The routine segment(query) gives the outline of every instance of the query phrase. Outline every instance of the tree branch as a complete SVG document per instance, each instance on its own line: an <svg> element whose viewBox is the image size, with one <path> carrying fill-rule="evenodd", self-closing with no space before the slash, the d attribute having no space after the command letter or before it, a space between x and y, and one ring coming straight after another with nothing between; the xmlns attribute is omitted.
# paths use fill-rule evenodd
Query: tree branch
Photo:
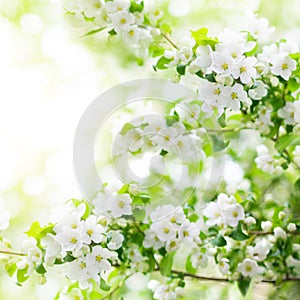
<svg viewBox="0 0 300 300"><path fill-rule="evenodd" d="M162 37L164 37L175 49L179 50L179 48L168 36L163 33L161 33Z"/></svg>
<svg viewBox="0 0 300 300"><path fill-rule="evenodd" d="M17 256L26 256L28 255L24 253L12 252L13 251L0 250L0 254L10 255Z"/></svg>

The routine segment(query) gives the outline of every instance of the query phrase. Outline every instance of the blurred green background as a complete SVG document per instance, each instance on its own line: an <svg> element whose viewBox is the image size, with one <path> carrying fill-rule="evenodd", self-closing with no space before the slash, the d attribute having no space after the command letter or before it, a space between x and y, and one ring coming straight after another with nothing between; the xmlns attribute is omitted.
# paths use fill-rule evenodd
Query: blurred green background
<svg viewBox="0 0 300 300"><path fill-rule="evenodd" d="M32 221L37 220L46 223L51 208L62 204L71 197L81 197L73 172L72 159L72 146L74 133L79 119L88 104L107 88L124 81L147 76L166 77L166 73L155 73L151 66L153 62L149 60L144 66L138 66L133 56L117 41L108 41L104 32L93 37L79 38L89 29L75 28L69 23L58 1L34 0L0 0L0 97L1 101L0 118L1 145L0 150L0 210L8 209L11 213L11 227L3 234L12 241L15 249L19 249L26 230ZM268 18L273 26L277 27L276 38L290 38L300 43L300 35L299 0L176 0L156 2L163 8L166 20L173 25L175 39L182 37L186 30L201 27L208 27L211 33L217 33L225 27L240 29L243 23L245 11L256 11L258 15ZM57 269L50 277L46 285L36 286L32 279L21 288L1 270L0 291L0 299L53 299L58 289L66 282ZM198 283L189 285L191 289L189 299L216 299L241 299L236 287L218 286ZM273 292L272 299L299 298L296 287L287 286L280 290L274 290L270 285L258 285L247 299L268 299L268 293ZM142 276L128 281L128 288L132 290L126 299L141 299L141 293L150 294L143 292L148 279ZM74 299L70 296L65 299Z"/></svg>

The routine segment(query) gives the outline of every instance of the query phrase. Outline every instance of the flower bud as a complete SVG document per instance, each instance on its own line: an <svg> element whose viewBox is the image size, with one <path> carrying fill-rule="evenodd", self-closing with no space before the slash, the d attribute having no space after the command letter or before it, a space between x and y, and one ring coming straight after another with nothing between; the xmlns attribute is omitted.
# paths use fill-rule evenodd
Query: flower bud
<svg viewBox="0 0 300 300"><path fill-rule="evenodd" d="M261 227L264 232L270 232L272 228L273 225L271 221L265 221L261 222Z"/></svg>
<svg viewBox="0 0 300 300"><path fill-rule="evenodd" d="M287 227L287 230L290 232L295 232L297 229L295 223L289 223Z"/></svg>

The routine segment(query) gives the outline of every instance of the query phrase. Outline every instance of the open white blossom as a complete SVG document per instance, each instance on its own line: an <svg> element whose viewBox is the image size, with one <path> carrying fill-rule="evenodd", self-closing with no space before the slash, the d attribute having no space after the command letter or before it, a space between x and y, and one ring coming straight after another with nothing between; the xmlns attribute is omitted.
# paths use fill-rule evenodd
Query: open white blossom
<svg viewBox="0 0 300 300"><path fill-rule="evenodd" d="M243 276L248 277L252 277L261 273L262 271L261 267L258 266L257 262L251 259L247 258L243 261L243 262L238 264L238 270Z"/></svg>

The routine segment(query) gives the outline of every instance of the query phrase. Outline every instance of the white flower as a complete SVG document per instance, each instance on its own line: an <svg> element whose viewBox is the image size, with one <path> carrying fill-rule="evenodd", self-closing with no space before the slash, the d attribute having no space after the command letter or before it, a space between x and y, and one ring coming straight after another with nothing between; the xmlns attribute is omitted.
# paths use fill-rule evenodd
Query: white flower
<svg viewBox="0 0 300 300"><path fill-rule="evenodd" d="M283 79L288 80L291 75L292 71L294 71L296 68L296 61L287 55L276 55L274 59L270 62L272 63L271 71L273 74L281 76Z"/></svg>
<svg viewBox="0 0 300 300"><path fill-rule="evenodd" d="M289 223L287 227L287 230L290 232L294 232L298 229L297 228L295 223Z"/></svg>
<svg viewBox="0 0 300 300"><path fill-rule="evenodd" d="M179 59L180 59L178 51L172 50L165 50L164 53L164 57L170 60L170 62L164 66L168 67L171 67L177 65L179 63Z"/></svg>
<svg viewBox="0 0 300 300"><path fill-rule="evenodd" d="M133 14L123 11L122 11L115 14L111 15L111 18L114 28L118 33L124 30L127 30L134 22L135 18Z"/></svg>
<svg viewBox="0 0 300 300"><path fill-rule="evenodd" d="M166 248L167 252L172 252L178 250L178 249L180 245L180 240L176 238L174 239L168 240L166 243Z"/></svg>
<svg viewBox="0 0 300 300"><path fill-rule="evenodd" d="M294 125L296 121L295 118L296 109L295 106L295 102L286 102L285 106L282 108L278 110L278 116L284 119L284 122L289 125Z"/></svg>
<svg viewBox="0 0 300 300"><path fill-rule="evenodd" d="M109 14L110 13L115 13L123 11L127 11L129 9L130 5L130 1L128 0L115 0L113 1L108 1L106 4L106 8Z"/></svg>
<svg viewBox="0 0 300 300"><path fill-rule="evenodd" d="M228 106L235 110L235 111L240 109L240 102L246 103L246 105L249 101L248 97L246 92L241 84L235 83L232 87L228 86L225 86L224 89L224 95L228 100Z"/></svg>
<svg viewBox="0 0 300 300"><path fill-rule="evenodd" d="M175 208L172 204L167 204L162 206L158 206L154 211L150 213L150 217L153 222L165 219L172 223L173 225L178 227L179 225L176 224L180 224L185 220L185 216L182 208L180 207Z"/></svg>
<svg viewBox="0 0 300 300"><path fill-rule="evenodd" d="M68 251L79 250L83 245L83 237L81 231L80 231L77 229L68 229L70 228L58 233L55 237L56 242L58 242L62 247L63 251Z"/></svg>
<svg viewBox="0 0 300 300"><path fill-rule="evenodd" d="M269 252L271 247L270 242L266 239L261 239L260 241L256 243L255 247L251 246L249 246L247 247L247 251L252 260L261 261L265 260Z"/></svg>
<svg viewBox="0 0 300 300"><path fill-rule="evenodd" d="M97 220L96 216L92 215L85 220L82 230L84 237L83 235L83 239L86 244L90 244L92 241L96 243L100 243L103 239L103 235L102 235L104 232L105 231L102 225L98 224L97 225Z"/></svg>
<svg viewBox="0 0 300 300"><path fill-rule="evenodd" d="M280 227L275 227L274 230L274 235L276 239L286 239L287 235L285 231Z"/></svg>
<svg viewBox="0 0 300 300"><path fill-rule="evenodd" d="M239 221L244 219L244 208L239 204L232 204L234 205L230 205L225 209L223 210L222 215L226 223L230 226L234 227L238 225Z"/></svg>
<svg viewBox="0 0 300 300"><path fill-rule="evenodd" d="M154 138L153 140L163 149L170 152L173 148L174 146L174 142L176 135L177 137L177 132L174 128L170 127L168 127L160 130Z"/></svg>
<svg viewBox="0 0 300 300"><path fill-rule="evenodd" d="M138 43L141 35L141 29L136 25L130 25L130 26L121 32L121 36L124 41L129 44L134 44Z"/></svg>
<svg viewBox="0 0 300 300"><path fill-rule="evenodd" d="M80 257L75 260L67 264L67 268L66 273L70 280L74 280L79 282L80 286L80 288L85 289L91 287L92 283L92 279L99 283L100 279L99 275L96 273L98 273L95 269L95 264L91 264L87 261L86 257Z"/></svg>
<svg viewBox="0 0 300 300"><path fill-rule="evenodd" d="M258 116L255 121L254 125L256 129L257 129L264 134L268 134L270 131L270 126L273 126L274 124L271 120L271 115L273 111L273 108L268 106L261 106L260 110L259 108ZM267 150L266 155L268 152Z"/></svg>
<svg viewBox="0 0 300 300"><path fill-rule="evenodd" d="M111 258L111 254L109 250L100 246L94 246L91 253L87 254L86 259L87 264L94 267L95 273L107 271L110 269L111 265L108 259Z"/></svg>
<svg viewBox="0 0 300 300"><path fill-rule="evenodd" d="M200 232L200 231L196 224L192 222L186 221L179 227L178 234L180 240L183 241L183 240L190 241L199 236Z"/></svg>
<svg viewBox="0 0 300 300"><path fill-rule="evenodd" d="M261 227L264 232L270 232L272 228L273 225L271 221L262 221L261 223Z"/></svg>
<svg viewBox="0 0 300 300"><path fill-rule="evenodd" d="M106 9L102 9L99 14L95 17L93 21L95 24L96 25L101 28L107 26L107 25L110 21L110 18L108 14L107 13Z"/></svg>
<svg viewBox="0 0 300 300"><path fill-rule="evenodd" d="M219 262L218 264L219 270L222 273L220 274L227 275L230 273L229 268L229 260L226 258L222 258Z"/></svg>
<svg viewBox="0 0 300 300"><path fill-rule="evenodd" d="M104 2L101 0L85 0L85 1L81 3L83 3L82 10L83 10L86 17L91 18L95 17L100 14L101 10L105 7Z"/></svg>
<svg viewBox="0 0 300 300"><path fill-rule="evenodd" d="M107 245L110 250L116 250L120 248L121 247L124 240L124 236L120 233L117 231L111 231L108 233L108 237L112 238L111 239Z"/></svg>
<svg viewBox="0 0 300 300"><path fill-rule="evenodd" d="M25 239L22 244L22 248L23 252L27 254L27 255L20 260L17 264L18 269L23 269L28 268L27 273L28 275L32 273L34 269L34 266L41 264L43 257L43 255L41 249L37 247L37 243L35 239L31 237L26 239Z"/></svg>
<svg viewBox="0 0 300 300"><path fill-rule="evenodd" d="M258 155L255 159L255 163L256 163L258 168L267 173L268 173L272 174L275 170L274 163L274 161L270 154L267 152L263 152L265 153L258 153Z"/></svg>
<svg viewBox="0 0 300 300"><path fill-rule="evenodd" d="M196 58L194 61L195 65L201 68L207 68L212 64L211 57L211 48L208 46L199 46L196 50Z"/></svg>
<svg viewBox="0 0 300 300"><path fill-rule="evenodd" d="M211 202L205 207L203 211L203 215L209 219L205 222L208 226L221 225L223 221L221 214L221 210L220 206L215 203L216 202Z"/></svg>
<svg viewBox="0 0 300 300"><path fill-rule="evenodd" d="M254 57L247 57L235 64L232 71L232 76L236 79L240 78L241 82L245 84L248 84L252 82L252 79L255 79L257 76L257 72L254 66L258 60Z"/></svg>
<svg viewBox="0 0 300 300"><path fill-rule="evenodd" d="M151 280L148 285L148 288L152 290L154 294L153 293L153 297L154 299L163 300L172 300L177 298L177 296L176 291L172 289L170 285L163 285L159 283L159 282L155 280Z"/></svg>
<svg viewBox="0 0 300 300"><path fill-rule="evenodd" d="M8 228L9 227L10 215L8 211L5 211L0 213L0 230L4 230Z"/></svg>
<svg viewBox="0 0 300 300"><path fill-rule="evenodd" d="M208 261L208 257L205 253L199 252L197 252L191 255L191 263L193 267L193 268L197 269L199 266L203 267L203 268L207 266Z"/></svg>
<svg viewBox="0 0 300 300"><path fill-rule="evenodd" d="M234 64L234 59L233 59L228 51L225 50L221 52L214 51L216 52L212 52L211 56L212 62L212 70L216 72L217 74L221 74L223 76L227 76L231 74Z"/></svg>
<svg viewBox="0 0 300 300"><path fill-rule="evenodd" d="M266 42L270 40L271 35L274 30L274 27L269 27L269 21L265 18L263 18L257 19L254 15L252 19L250 22L249 30L258 41L259 42Z"/></svg>
<svg viewBox="0 0 300 300"><path fill-rule="evenodd" d="M143 233L145 233L145 237L143 242L143 246L146 248L150 248L152 247L157 250L161 248L162 247L164 243L160 240L156 232L152 231L148 229Z"/></svg>
<svg viewBox="0 0 300 300"><path fill-rule="evenodd" d="M243 276L247 277L251 277L259 274L260 273L260 269L256 261L252 260L253 259L246 258L243 262L238 264L238 270Z"/></svg>
<svg viewBox="0 0 300 300"><path fill-rule="evenodd" d="M254 100L259 100L266 96L268 92L268 91L265 84L261 81L255 81L253 86L248 92L250 97Z"/></svg>
<svg viewBox="0 0 300 300"><path fill-rule="evenodd" d="M55 260L57 256L61 254L62 250L62 248L60 244L56 242L56 241L53 235L49 233L44 237L43 237L41 241L41 245L45 248L46 251L45 256L45 262L49 265L53 265Z"/></svg>
<svg viewBox="0 0 300 300"><path fill-rule="evenodd" d="M150 229L155 232L156 232L158 237L161 241L165 242L169 240L174 239L176 236L176 230L173 224L170 222L166 220L161 220L163 221L156 222L152 224L151 225Z"/></svg>
<svg viewBox="0 0 300 300"><path fill-rule="evenodd" d="M124 215L130 215L132 214L132 210L131 205L132 200L129 194L117 194L116 196L111 199L111 204L110 202L111 210L111 215L116 218L120 217Z"/></svg>
<svg viewBox="0 0 300 300"><path fill-rule="evenodd" d="M299 52L299 46L296 42L289 40L288 40L284 42L279 44L279 52L283 54L293 54Z"/></svg>

